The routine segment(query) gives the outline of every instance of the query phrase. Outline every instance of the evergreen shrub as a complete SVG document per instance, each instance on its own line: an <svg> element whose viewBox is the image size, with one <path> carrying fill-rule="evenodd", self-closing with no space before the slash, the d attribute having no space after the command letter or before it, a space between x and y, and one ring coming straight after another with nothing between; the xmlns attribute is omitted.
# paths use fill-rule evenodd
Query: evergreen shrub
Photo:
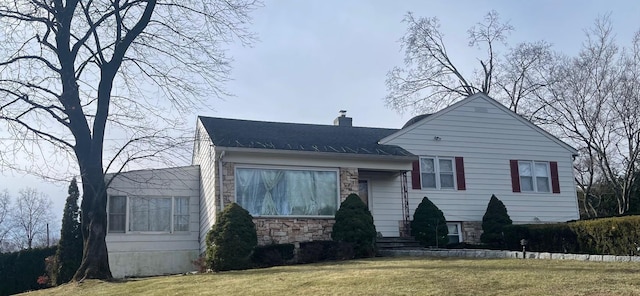
<svg viewBox="0 0 640 296"><path fill-rule="evenodd" d="M207 246L206 255L208 265L215 271L238 270L246 269L251 267L251 258L252 252L257 244L257 237L255 225L252 220L252 216L244 209L236 203L230 203L217 217L216 222L208 233L206 239Z"/></svg>
<svg viewBox="0 0 640 296"><path fill-rule="evenodd" d="M505 205L494 195L492 195L482 221L482 226L483 232L481 236L481 242L489 245L493 247L504 247L504 236L503 231L504 227L512 224L512 221L509 216Z"/></svg>
<svg viewBox="0 0 640 296"><path fill-rule="evenodd" d="M422 246L429 246L444 247L449 243L448 234L448 228L446 224L446 220L442 211L425 196L414 212L413 219L410 224L411 234Z"/></svg>
<svg viewBox="0 0 640 296"><path fill-rule="evenodd" d="M361 258L375 256L375 243L377 234L371 213L366 205L357 194L352 193L342 202L335 216L335 221L332 232L332 240L337 241L351 243L353 247L356 257Z"/></svg>

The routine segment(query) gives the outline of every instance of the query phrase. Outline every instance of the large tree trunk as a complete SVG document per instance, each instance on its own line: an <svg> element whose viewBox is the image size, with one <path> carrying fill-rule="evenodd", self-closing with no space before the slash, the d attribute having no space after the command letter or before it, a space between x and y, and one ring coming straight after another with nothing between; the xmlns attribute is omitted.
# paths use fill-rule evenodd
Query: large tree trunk
<svg viewBox="0 0 640 296"><path fill-rule="evenodd" d="M105 239L107 230L106 211L106 202L107 198L106 189L102 168L93 166L95 167L86 170L82 170L83 195L81 207L81 211L83 242L83 255L82 262L72 280L79 281L86 279L111 279L112 276L109 265L107 248Z"/></svg>

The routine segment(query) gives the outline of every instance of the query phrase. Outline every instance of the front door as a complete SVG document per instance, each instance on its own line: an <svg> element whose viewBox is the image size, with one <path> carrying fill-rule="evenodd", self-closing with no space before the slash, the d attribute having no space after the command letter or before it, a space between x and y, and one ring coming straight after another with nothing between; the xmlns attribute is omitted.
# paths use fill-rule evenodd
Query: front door
<svg viewBox="0 0 640 296"><path fill-rule="evenodd" d="M368 200L369 202L369 184L368 180L366 180L360 179L359 181L358 179L359 187L359 193L358 191L359 196L362 200L367 206L369 205Z"/></svg>

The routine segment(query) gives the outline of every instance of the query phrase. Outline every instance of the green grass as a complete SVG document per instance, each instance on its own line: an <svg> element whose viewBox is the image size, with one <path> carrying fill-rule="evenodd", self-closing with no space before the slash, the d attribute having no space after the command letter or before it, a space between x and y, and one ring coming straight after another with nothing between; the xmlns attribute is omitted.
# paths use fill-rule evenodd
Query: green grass
<svg viewBox="0 0 640 296"><path fill-rule="evenodd" d="M132 294L151 295L442 295L640 295L640 264L545 260L485 259L379 258L363 260L288 266L240 271L205 274L157 277L129 280L118 282L87 281L79 284L75 283L29 293L28 295L128 295Z"/></svg>

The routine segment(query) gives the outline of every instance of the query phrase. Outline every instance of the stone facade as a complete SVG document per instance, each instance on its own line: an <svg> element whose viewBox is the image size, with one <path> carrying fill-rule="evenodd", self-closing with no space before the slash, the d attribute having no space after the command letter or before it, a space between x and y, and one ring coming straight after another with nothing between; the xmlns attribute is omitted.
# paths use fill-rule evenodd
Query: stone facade
<svg viewBox="0 0 640 296"><path fill-rule="evenodd" d="M302 242L318 240L330 240L332 228L336 220L328 218L288 218L290 217L276 218L270 217L268 218L254 218L257 232L259 245L275 243L285 243ZM349 194L354 193L358 193L358 168L339 168L340 202L344 201ZM227 162L223 162L222 167L223 174L222 187L222 197L224 205L230 204L235 201L235 163ZM220 207L220 198L219 194L220 190L216 190L216 203L217 212L221 211L225 207ZM215 178L219 180L218 172L216 171ZM220 167L216 160L216 168Z"/></svg>
<svg viewBox="0 0 640 296"><path fill-rule="evenodd" d="M254 218L253 220L256 226L258 241L258 245L263 245L285 243L290 243L323 240L331 240L331 234L333 225L336 221L333 219L311 218Z"/></svg>
<svg viewBox="0 0 640 296"><path fill-rule="evenodd" d="M469 243L480 243L480 237L483 231L482 230L482 222L480 221L468 221L466 222L461 222L462 234L463 241Z"/></svg>
<svg viewBox="0 0 640 296"><path fill-rule="evenodd" d="M340 202L344 201L349 194L354 193L358 194L359 190L358 179L359 177L357 168L340 168Z"/></svg>

